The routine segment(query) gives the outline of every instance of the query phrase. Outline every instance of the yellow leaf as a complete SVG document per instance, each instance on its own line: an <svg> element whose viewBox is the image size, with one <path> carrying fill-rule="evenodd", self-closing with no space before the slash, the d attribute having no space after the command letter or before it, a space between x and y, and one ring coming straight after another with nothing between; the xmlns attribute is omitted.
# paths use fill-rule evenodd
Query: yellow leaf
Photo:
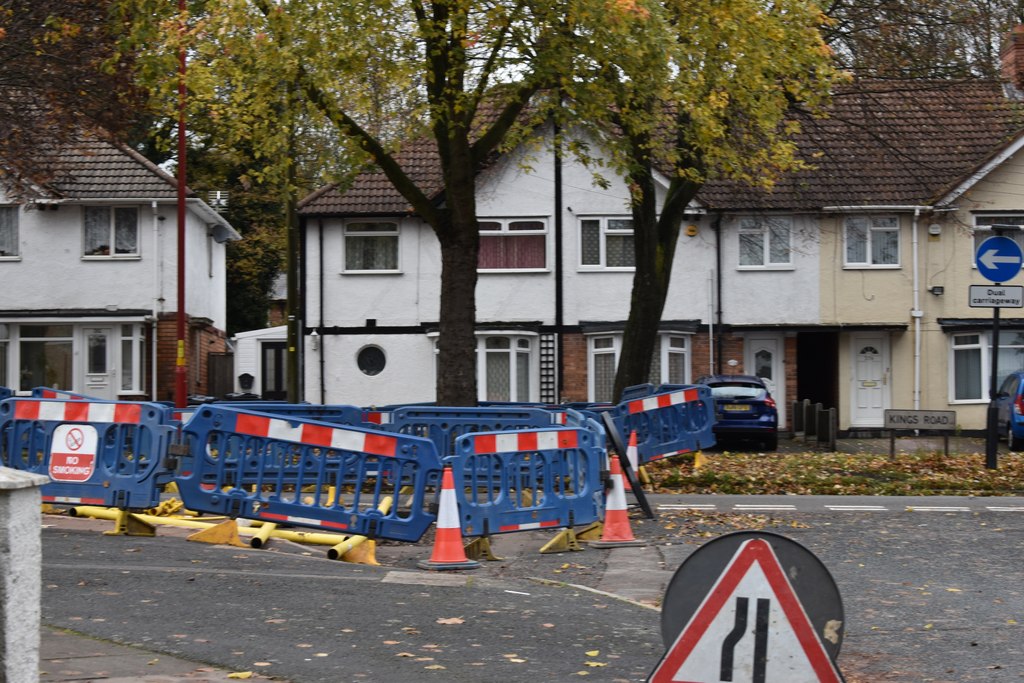
<svg viewBox="0 0 1024 683"><path fill-rule="evenodd" d="M585 653L587 656L594 657L599 656L600 652L599 650L590 650L592 651L588 651Z"/></svg>
<svg viewBox="0 0 1024 683"><path fill-rule="evenodd" d="M957 588L946 588L947 592L962 592L962 590Z"/></svg>
<svg viewBox="0 0 1024 683"><path fill-rule="evenodd" d="M252 678L253 672L249 671L245 671L243 672L233 672L228 674L226 678L233 679L247 679Z"/></svg>
<svg viewBox="0 0 1024 683"><path fill-rule="evenodd" d="M585 665L591 667L602 667L607 666L607 663L601 662L597 662L589 661L585 663Z"/></svg>

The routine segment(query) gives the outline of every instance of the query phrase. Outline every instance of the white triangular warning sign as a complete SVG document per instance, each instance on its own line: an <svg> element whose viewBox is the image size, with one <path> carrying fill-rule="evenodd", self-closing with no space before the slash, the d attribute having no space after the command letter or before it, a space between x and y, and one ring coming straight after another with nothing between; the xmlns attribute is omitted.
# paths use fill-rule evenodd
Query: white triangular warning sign
<svg viewBox="0 0 1024 683"><path fill-rule="evenodd" d="M743 543L713 587L647 680L651 683L842 683L843 679L822 644L770 544L758 537Z"/></svg>

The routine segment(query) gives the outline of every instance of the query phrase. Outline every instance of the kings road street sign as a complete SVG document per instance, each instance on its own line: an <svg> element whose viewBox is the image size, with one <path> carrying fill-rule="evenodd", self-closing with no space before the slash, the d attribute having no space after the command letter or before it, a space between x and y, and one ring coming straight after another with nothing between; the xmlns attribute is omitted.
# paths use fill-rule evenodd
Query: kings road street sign
<svg viewBox="0 0 1024 683"><path fill-rule="evenodd" d="M842 636L842 605L833 581L816 557L800 545L781 536L764 532L742 532L724 536L701 547L680 567L669 586L663 606L662 635L668 649L648 679L648 683L840 683L844 680L835 662ZM724 556L727 561L704 592L709 572ZM680 591L689 586L689 595L699 594L697 602ZM817 602L803 602L800 593L807 597L814 595ZM672 611L677 618L665 619L667 612ZM680 610L686 623L678 620ZM803 584L799 592L793 584ZM699 554L704 556L691 565Z"/></svg>
<svg viewBox="0 0 1024 683"><path fill-rule="evenodd" d="M984 278L996 283L1005 283L1020 273L1024 256L1020 247L1013 239L1003 236L993 236L984 240L979 246L976 253L976 263L978 271Z"/></svg>

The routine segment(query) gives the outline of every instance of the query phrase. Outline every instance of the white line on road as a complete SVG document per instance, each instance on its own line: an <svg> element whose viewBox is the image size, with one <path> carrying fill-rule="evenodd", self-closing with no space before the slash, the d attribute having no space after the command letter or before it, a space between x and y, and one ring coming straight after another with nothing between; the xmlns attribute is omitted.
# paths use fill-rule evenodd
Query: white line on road
<svg viewBox="0 0 1024 683"><path fill-rule="evenodd" d="M693 504L689 505L685 504L663 504L658 506L658 510L672 511L675 510L716 510L717 506L713 504Z"/></svg>
<svg viewBox="0 0 1024 683"><path fill-rule="evenodd" d="M886 511L889 509L885 506L873 505L825 505L826 508L833 511Z"/></svg>
<svg viewBox="0 0 1024 683"><path fill-rule="evenodd" d="M796 505L779 504L781 505L757 504L736 504L733 509L740 511L796 511Z"/></svg>
<svg viewBox="0 0 1024 683"><path fill-rule="evenodd" d="M968 512L972 509L968 507L953 506L908 506L908 510L912 511L931 512Z"/></svg>
<svg viewBox="0 0 1024 683"><path fill-rule="evenodd" d="M1010 506L989 506L985 508L990 511L1003 512L1024 512L1024 506L1016 506L1018 507Z"/></svg>

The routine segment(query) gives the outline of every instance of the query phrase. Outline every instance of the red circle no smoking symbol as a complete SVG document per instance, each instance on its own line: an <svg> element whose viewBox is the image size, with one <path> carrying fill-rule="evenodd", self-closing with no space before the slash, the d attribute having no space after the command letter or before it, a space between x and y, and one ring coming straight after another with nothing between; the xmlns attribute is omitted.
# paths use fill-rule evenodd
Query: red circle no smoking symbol
<svg viewBox="0 0 1024 683"><path fill-rule="evenodd" d="M69 449L73 451L79 450L84 445L84 436L82 431L76 427L67 432L66 437L66 444Z"/></svg>

